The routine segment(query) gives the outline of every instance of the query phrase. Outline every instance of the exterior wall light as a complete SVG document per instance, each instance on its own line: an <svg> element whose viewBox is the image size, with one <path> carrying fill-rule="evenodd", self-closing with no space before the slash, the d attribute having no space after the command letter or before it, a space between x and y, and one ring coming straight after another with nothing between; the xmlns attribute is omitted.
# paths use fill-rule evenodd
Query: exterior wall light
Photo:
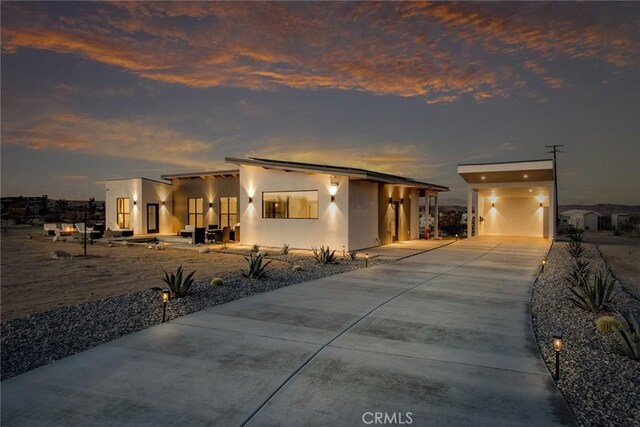
<svg viewBox="0 0 640 427"><path fill-rule="evenodd" d="M163 314L162 323L166 322L166 306L170 299L170 291L165 289L161 291L161 297L163 304Z"/></svg>
<svg viewBox="0 0 640 427"><path fill-rule="evenodd" d="M529 175L525 174L524 173L523 178L527 179L525 178L528 178L528 176Z"/></svg>
<svg viewBox="0 0 640 427"><path fill-rule="evenodd" d="M136 204L137 206L137 202L135 199L133 203L135 207Z"/></svg>
<svg viewBox="0 0 640 427"><path fill-rule="evenodd" d="M248 199L249 203L253 203L253 197L249 197Z"/></svg>
<svg viewBox="0 0 640 427"><path fill-rule="evenodd" d="M492 207L495 207L495 203L492 203Z"/></svg>
<svg viewBox="0 0 640 427"><path fill-rule="evenodd" d="M485 176L481 176L481 179L484 180L487 178Z"/></svg>
<svg viewBox="0 0 640 427"><path fill-rule="evenodd" d="M560 368L559 364L560 356L560 352L564 349L563 336L561 332L556 332L553 336L552 342L556 357L556 365L554 378L557 382L560 377Z"/></svg>
<svg viewBox="0 0 640 427"><path fill-rule="evenodd" d="M394 203L393 202L393 201L392 197L389 197L388 202L390 204Z"/></svg>
<svg viewBox="0 0 640 427"><path fill-rule="evenodd" d="M165 201L162 201L162 205L165 206Z"/></svg>
<svg viewBox="0 0 640 427"><path fill-rule="evenodd" d="M539 207L543 207L543 203L541 201L539 204Z"/></svg>
<svg viewBox="0 0 640 427"><path fill-rule="evenodd" d="M335 195L331 195L330 199L331 197L331 203L334 203L335 201Z"/></svg>
<svg viewBox="0 0 640 427"><path fill-rule="evenodd" d="M368 267L369 254L367 254L369 253L365 254L365 267Z"/></svg>
<svg viewBox="0 0 640 427"><path fill-rule="evenodd" d="M401 198L400 203L403 204L404 204L404 198Z"/></svg>
<svg viewBox="0 0 640 427"><path fill-rule="evenodd" d="M211 201L209 204L209 208L212 208L213 207L213 203Z"/></svg>

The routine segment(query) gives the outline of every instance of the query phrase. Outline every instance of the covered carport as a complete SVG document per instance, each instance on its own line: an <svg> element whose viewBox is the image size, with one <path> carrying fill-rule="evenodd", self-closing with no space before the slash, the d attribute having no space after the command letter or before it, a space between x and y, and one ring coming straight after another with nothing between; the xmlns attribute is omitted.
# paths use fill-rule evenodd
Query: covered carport
<svg viewBox="0 0 640 427"><path fill-rule="evenodd" d="M467 209L468 215L467 236L527 236L549 238L555 236L554 183L553 160L538 160L497 163L465 164L458 165L458 173L467 183Z"/></svg>

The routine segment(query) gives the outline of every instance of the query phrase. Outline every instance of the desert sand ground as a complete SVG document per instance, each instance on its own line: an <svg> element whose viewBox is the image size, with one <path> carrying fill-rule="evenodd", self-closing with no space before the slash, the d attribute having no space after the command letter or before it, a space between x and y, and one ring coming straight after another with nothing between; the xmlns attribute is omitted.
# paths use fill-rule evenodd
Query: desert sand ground
<svg viewBox="0 0 640 427"><path fill-rule="evenodd" d="M619 236L614 236L611 231L602 231L598 232L585 232L585 242L596 244L613 273L622 283L626 291L633 295L636 299L640 299L640 237L630 237L628 234Z"/></svg>
<svg viewBox="0 0 640 427"><path fill-rule="evenodd" d="M243 256L216 252L201 254L194 250L168 248L161 251L147 249L145 245L115 245L111 247L101 244L88 245L88 256L83 258L83 248L79 242L53 242L51 237L44 237L38 228L11 229L7 232L0 233L1 271L1 322L55 309L156 287L164 287L163 270L175 271L181 263L187 272L197 270L194 278L199 279L215 277L237 272L247 266ZM69 259L52 259L50 253L55 250L62 250L74 256ZM277 268L289 268L290 264L275 260L270 267Z"/></svg>

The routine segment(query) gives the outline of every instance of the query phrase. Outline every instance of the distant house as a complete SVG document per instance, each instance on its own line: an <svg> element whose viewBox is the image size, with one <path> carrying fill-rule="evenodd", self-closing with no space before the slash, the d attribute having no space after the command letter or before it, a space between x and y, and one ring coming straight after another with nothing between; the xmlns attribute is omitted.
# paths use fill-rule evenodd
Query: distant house
<svg viewBox="0 0 640 427"><path fill-rule="evenodd" d="M611 215L611 227L615 229L620 229L618 228L623 227L629 224L629 220L630 216L628 213L616 213Z"/></svg>
<svg viewBox="0 0 640 427"><path fill-rule="evenodd" d="M561 222L573 226L578 229L587 230L599 230L599 218L602 216L597 212L579 209L563 211L560 215Z"/></svg>
<svg viewBox="0 0 640 427"><path fill-rule="evenodd" d="M226 162L237 167L233 169L164 175L162 182L141 178L106 180L106 225L112 230L133 229L134 235L159 234L174 234L189 228L225 229L241 225L241 242L277 247L286 243L295 248L328 245L334 248L359 249L419 238L419 198L434 198L433 211L438 211L438 193L449 191L448 187L414 180L409 178L355 168L254 158L242 159L226 157ZM434 237L439 236L437 215L434 226Z"/></svg>

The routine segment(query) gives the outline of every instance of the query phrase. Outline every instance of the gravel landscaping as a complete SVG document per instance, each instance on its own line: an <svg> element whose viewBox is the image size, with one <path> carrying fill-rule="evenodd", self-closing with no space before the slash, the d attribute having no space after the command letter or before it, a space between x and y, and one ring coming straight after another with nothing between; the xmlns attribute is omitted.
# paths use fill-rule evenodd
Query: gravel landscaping
<svg viewBox="0 0 640 427"><path fill-rule="evenodd" d="M543 357L551 372L555 372L555 354L551 346L552 334L557 331L563 332L565 349L561 354L561 375L557 385L565 397L580 426L599 426L606 425L625 426L640 425L640 363L616 352L614 345L618 339L612 334L604 334L597 331L595 321L605 313L597 315L579 309L566 299L571 294L563 278L569 273L574 261L567 252L565 243L556 242L549 254L544 272L540 274L533 287L532 304L532 316L535 334ZM616 288L617 296L616 309L626 315L632 311L640 315L640 302L625 292L618 282ZM582 258L590 261L591 271L606 270L606 265L594 245L584 244L585 250Z"/></svg>
<svg viewBox="0 0 640 427"><path fill-rule="evenodd" d="M124 335L147 328L162 321L162 305L158 290L146 290L70 307L62 308L1 323L1 378L4 380L60 359L113 340ZM239 272L230 272L223 276L224 286L212 286L209 279L197 281L193 288L193 293L186 297L172 300L168 305L167 314L168 320L255 294L310 280L364 267L364 258L353 261L340 259L336 264L320 265L312 257L291 254L272 257L303 267L302 272L284 268L274 269L266 278L255 280L242 277ZM368 261L370 267L389 261L373 258Z"/></svg>

